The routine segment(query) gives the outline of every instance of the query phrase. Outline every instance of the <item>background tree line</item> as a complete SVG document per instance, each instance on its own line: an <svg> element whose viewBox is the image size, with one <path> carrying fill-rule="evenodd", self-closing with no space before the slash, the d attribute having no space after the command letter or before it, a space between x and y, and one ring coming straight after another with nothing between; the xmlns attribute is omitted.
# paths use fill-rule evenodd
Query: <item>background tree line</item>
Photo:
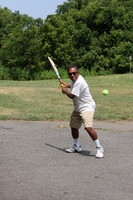
<svg viewBox="0 0 133 200"><path fill-rule="evenodd" d="M63 78L66 78L66 67L71 63L76 63L85 73L85 75L98 75L120 73L125 73L129 72L129 56L133 54L133 0L125 0L127 1L119 0L68 0L62 4L58 6L55 15L48 15L46 19L44 20L40 18L35 19L26 15L22 15L17 11L13 13L7 8L0 8L0 79L26 80L49 79L54 78L54 73L52 73L50 65L47 58L49 56L54 60Z"/></svg>

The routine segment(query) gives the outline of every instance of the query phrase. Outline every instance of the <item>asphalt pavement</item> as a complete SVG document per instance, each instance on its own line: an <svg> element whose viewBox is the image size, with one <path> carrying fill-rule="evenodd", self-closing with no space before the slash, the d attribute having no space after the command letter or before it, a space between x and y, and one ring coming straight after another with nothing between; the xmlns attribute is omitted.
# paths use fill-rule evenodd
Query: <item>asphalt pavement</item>
<svg viewBox="0 0 133 200"><path fill-rule="evenodd" d="M73 145L73 141L71 137L70 130L68 122L41 122L19 121L0 121L0 196L0 200L98 200L133 200L133 121L106 122L94 121L94 128L98 134L101 143L105 150L105 154L103 159L95 159L95 147L94 143L82 127L80 131L80 139L83 151L80 153L66 153L65 149Z"/></svg>

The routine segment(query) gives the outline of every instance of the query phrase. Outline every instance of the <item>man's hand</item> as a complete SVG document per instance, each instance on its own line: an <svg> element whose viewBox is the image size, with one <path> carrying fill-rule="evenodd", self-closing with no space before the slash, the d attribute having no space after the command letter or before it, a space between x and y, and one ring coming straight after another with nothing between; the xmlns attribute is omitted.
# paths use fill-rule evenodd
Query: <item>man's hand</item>
<svg viewBox="0 0 133 200"><path fill-rule="evenodd" d="M62 93L67 95L70 99L72 99L76 96L72 94L70 94L72 93L68 91L66 87L62 87Z"/></svg>
<svg viewBox="0 0 133 200"><path fill-rule="evenodd" d="M61 80L60 81L60 85L61 87L65 87L66 84Z"/></svg>
<svg viewBox="0 0 133 200"><path fill-rule="evenodd" d="M66 94L67 89L65 88L67 87L62 87L62 93L65 94Z"/></svg>

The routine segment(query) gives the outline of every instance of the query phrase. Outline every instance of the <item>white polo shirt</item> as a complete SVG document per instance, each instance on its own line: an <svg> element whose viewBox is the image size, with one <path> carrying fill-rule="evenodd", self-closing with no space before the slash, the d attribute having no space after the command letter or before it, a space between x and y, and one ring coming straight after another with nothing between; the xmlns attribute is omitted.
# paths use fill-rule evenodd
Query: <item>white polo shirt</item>
<svg viewBox="0 0 133 200"><path fill-rule="evenodd" d="M93 99L91 94L90 93L89 87L87 83L81 75L79 75L77 80L76 81L71 83L71 93L76 96L73 99L74 109L76 112L80 112L81 114L81 112L90 111L88 110L94 111L96 106L95 101Z"/></svg>

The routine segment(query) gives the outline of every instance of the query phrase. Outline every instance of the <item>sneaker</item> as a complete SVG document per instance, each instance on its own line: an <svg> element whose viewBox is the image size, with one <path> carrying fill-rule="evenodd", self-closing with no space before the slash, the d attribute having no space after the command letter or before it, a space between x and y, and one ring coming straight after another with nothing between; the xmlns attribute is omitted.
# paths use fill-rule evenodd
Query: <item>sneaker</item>
<svg viewBox="0 0 133 200"><path fill-rule="evenodd" d="M96 158L103 158L104 156L103 152L104 154L104 150L102 146L101 148L97 148Z"/></svg>
<svg viewBox="0 0 133 200"><path fill-rule="evenodd" d="M66 152L70 153L81 152L82 150L81 146L79 147L78 148L75 144L70 148L66 149Z"/></svg>

